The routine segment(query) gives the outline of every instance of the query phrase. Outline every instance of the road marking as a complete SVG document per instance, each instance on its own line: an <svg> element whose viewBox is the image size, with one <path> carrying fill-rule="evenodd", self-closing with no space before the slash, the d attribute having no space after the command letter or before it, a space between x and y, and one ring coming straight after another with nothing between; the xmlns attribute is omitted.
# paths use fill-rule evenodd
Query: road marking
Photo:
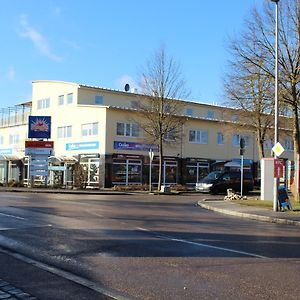
<svg viewBox="0 0 300 300"><path fill-rule="evenodd" d="M169 240L176 242L178 242L192 245L202 247L218 250L223 251L239 254L240 254L253 257L267 259L268 257L260 255L253 253L242 251L232 249L228 248L215 246L207 244L195 242L190 241L182 239L174 238L170 236L158 234L156 234L156 232L149 230L145 228L140 227L136 227L136 229L143 231L149 232L157 235L155 235L155 236L162 239Z"/></svg>
<svg viewBox="0 0 300 300"><path fill-rule="evenodd" d="M21 220L26 220L26 218L21 217L8 214L2 213L0 213L0 215L1 215L13 218Z"/></svg>

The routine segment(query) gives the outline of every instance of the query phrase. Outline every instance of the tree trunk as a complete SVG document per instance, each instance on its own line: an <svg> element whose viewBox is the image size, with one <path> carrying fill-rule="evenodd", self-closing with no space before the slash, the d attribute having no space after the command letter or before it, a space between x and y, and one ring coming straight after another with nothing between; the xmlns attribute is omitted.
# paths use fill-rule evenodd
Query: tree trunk
<svg viewBox="0 0 300 300"><path fill-rule="evenodd" d="M256 133L256 139L258 147L258 151L259 159L261 160L264 156L264 138L261 137L261 132L259 128L257 128Z"/></svg>
<svg viewBox="0 0 300 300"><path fill-rule="evenodd" d="M163 141L162 137L160 137L159 144L159 170L158 187L158 192L160 192L162 183L163 173Z"/></svg>

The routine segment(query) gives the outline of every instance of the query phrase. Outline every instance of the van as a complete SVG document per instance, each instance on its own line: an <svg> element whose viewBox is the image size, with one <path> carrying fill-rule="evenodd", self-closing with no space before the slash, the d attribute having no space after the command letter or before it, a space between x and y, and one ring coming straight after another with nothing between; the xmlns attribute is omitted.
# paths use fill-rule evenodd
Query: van
<svg viewBox="0 0 300 300"><path fill-rule="evenodd" d="M196 190L201 192L212 193L210 194L226 193L227 189L232 189L236 192L241 190L241 173L232 171L215 171L210 173L205 177L200 180L196 185ZM246 193L253 190L254 181L251 172L244 172L243 177L243 192Z"/></svg>

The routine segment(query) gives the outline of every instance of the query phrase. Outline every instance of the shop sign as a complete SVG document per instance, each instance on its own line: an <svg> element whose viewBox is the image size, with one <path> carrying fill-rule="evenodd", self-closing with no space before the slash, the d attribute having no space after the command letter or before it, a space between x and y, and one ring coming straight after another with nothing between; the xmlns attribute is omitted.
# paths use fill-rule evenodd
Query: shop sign
<svg viewBox="0 0 300 300"><path fill-rule="evenodd" d="M54 149L40 148L25 148L25 154L26 156L43 155L51 156L52 154L52 150Z"/></svg>
<svg viewBox="0 0 300 300"><path fill-rule="evenodd" d="M53 171L65 171L66 170L66 166L50 166L49 165L48 170Z"/></svg>
<svg viewBox="0 0 300 300"><path fill-rule="evenodd" d="M284 169L284 160L280 159L274 159L274 178L281 178L283 177Z"/></svg>
<svg viewBox="0 0 300 300"><path fill-rule="evenodd" d="M52 148L52 150L54 146L54 142L52 141L25 141L25 148Z"/></svg>
<svg viewBox="0 0 300 300"><path fill-rule="evenodd" d="M99 147L99 142L97 141L93 141L89 142L83 142L67 143L66 145L66 149L67 151L76 150L89 150L98 149Z"/></svg>
<svg viewBox="0 0 300 300"><path fill-rule="evenodd" d="M159 145L140 143L132 142L114 141L114 149L117 150L126 150L145 151L150 151L151 148L154 151L158 152L159 147L157 146Z"/></svg>
<svg viewBox="0 0 300 300"><path fill-rule="evenodd" d="M51 136L51 117L49 116L29 116L28 129L28 138L50 138Z"/></svg>

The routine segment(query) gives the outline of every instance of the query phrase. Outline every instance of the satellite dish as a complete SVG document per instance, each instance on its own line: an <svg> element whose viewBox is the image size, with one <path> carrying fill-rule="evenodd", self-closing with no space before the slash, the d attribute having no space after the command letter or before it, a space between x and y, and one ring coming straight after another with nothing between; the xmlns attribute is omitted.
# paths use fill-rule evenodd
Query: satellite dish
<svg viewBox="0 0 300 300"><path fill-rule="evenodd" d="M130 86L127 82L127 85L126 83L124 88L126 92L128 92L130 88Z"/></svg>

